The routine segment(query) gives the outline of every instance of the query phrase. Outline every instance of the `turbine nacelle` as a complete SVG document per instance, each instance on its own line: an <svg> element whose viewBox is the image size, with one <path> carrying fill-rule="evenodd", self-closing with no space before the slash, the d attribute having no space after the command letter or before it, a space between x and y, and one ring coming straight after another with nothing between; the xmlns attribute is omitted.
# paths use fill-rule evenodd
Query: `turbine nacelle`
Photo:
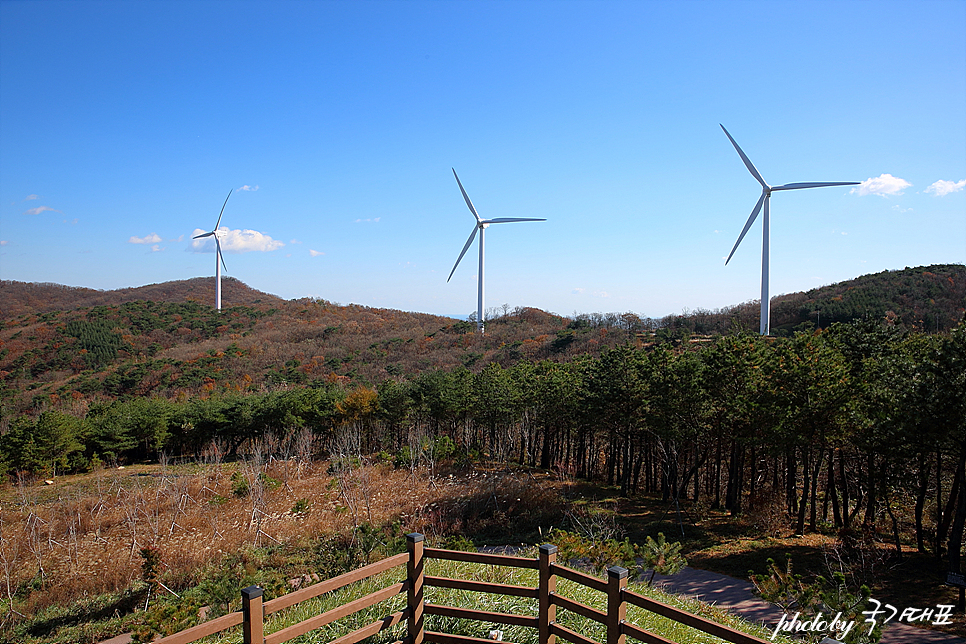
<svg viewBox="0 0 966 644"><path fill-rule="evenodd" d="M224 238L228 233L230 229L224 228L194 236L192 239L197 239L209 237Z"/></svg>

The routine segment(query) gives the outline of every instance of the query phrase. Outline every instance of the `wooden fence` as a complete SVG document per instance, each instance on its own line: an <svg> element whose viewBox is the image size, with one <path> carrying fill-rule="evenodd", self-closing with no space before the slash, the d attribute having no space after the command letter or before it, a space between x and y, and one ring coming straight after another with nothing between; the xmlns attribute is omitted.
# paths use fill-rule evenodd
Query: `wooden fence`
<svg viewBox="0 0 966 644"><path fill-rule="evenodd" d="M628 570L617 566L608 569L606 581L566 567L556 562L557 547L549 544L540 546L537 559L492 554L425 548L423 534L408 534L406 552L268 601L262 602L262 589L254 585L242 590L242 610L204 623L158 640L154 644L187 644L241 624L244 644L280 644L405 592L407 599L405 608L335 640L329 644L352 644L406 621L407 636L393 644L482 644L490 640L430 631L424 628L425 615L436 615L537 629L540 644L558 644L557 638L576 644L601 644L556 622L557 608L567 610L600 623L606 628L606 644L624 644L627 636L649 644L675 644L669 640L626 621L626 605L631 604L715 636L733 644L767 644L766 641L627 590ZM406 581L397 583L268 635L263 634L265 616L403 565L407 570ZM430 576L424 574L425 559L449 560L538 570L539 581L537 588ZM474 591L537 599L538 616L499 613L423 602L425 586ZM557 594L558 576L606 594L608 609L604 612Z"/></svg>

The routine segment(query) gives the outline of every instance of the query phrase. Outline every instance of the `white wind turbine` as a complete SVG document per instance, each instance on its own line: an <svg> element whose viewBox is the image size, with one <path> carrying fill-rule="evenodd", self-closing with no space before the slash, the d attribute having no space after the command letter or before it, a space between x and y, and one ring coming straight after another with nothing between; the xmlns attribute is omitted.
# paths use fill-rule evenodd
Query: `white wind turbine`
<svg viewBox="0 0 966 644"><path fill-rule="evenodd" d="M760 335L768 335L770 331L769 270L770 209L769 204L772 191L777 191L836 186L856 185L861 182L815 182L793 183L776 186L769 186L723 125L721 127L737 151L742 160L750 172L762 186L762 193L725 263L727 265L737 248L762 209L764 210L763 225L760 330Z"/></svg>
<svg viewBox="0 0 966 644"><path fill-rule="evenodd" d="M192 239L197 239L207 237L214 237L216 245L216 269L215 292L215 306L216 310L221 310L221 269L223 265L227 273L227 267L224 262L220 245L218 233L221 219L227 202L233 190L230 190L229 194L224 203L213 231L196 236Z"/></svg>
<svg viewBox="0 0 966 644"><path fill-rule="evenodd" d="M477 324L480 334L484 333L484 231L491 224L530 221L546 221L546 219L538 218L498 218L485 220L481 219L461 183L454 168L454 174L465 202L476 220L473 230L462 250L447 280L449 282L457 267L473 241L478 231L480 236L479 245L478 300Z"/></svg>

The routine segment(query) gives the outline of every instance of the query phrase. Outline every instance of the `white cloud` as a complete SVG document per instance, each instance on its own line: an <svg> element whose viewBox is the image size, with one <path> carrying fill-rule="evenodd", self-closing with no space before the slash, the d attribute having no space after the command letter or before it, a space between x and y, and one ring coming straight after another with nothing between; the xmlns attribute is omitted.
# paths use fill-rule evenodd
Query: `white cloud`
<svg viewBox="0 0 966 644"><path fill-rule="evenodd" d="M911 212L914 210L911 208L903 208L897 204L892 207L892 209L897 211L900 213L904 213Z"/></svg>
<svg viewBox="0 0 966 644"><path fill-rule="evenodd" d="M0 240L0 246L5 246L9 244L8 240Z"/></svg>
<svg viewBox="0 0 966 644"><path fill-rule="evenodd" d="M572 294L583 294L585 290L584 288L580 287L576 287L572 290Z"/></svg>
<svg viewBox="0 0 966 644"><path fill-rule="evenodd" d="M296 239L291 239L290 242L292 244L302 244L302 242Z"/></svg>
<svg viewBox="0 0 966 644"><path fill-rule="evenodd" d="M151 250L153 252L159 252L165 250L166 247L162 247L161 248L159 244L156 244L152 245Z"/></svg>
<svg viewBox="0 0 966 644"><path fill-rule="evenodd" d="M244 191L256 191L260 188L259 187L258 185L253 186L245 185L241 187L237 190Z"/></svg>
<svg viewBox="0 0 966 644"><path fill-rule="evenodd" d="M312 257L315 257L325 255L325 253L320 251L312 250L311 251L311 248L309 252Z"/></svg>
<svg viewBox="0 0 966 644"><path fill-rule="evenodd" d="M375 217L377 218L357 219L356 218L355 223L375 222L379 222L381 218L382 217Z"/></svg>
<svg viewBox="0 0 966 644"><path fill-rule="evenodd" d="M148 235L142 238L142 237L131 236L128 241L128 243L135 244L156 244L162 241L162 238L156 233L153 232Z"/></svg>
<svg viewBox="0 0 966 644"><path fill-rule="evenodd" d="M939 180L935 182L925 189L925 193L932 193L939 197L945 196L952 193L962 191L966 186L966 179L965 179L958 182Z"/></svg>
<svg viewBox="0 0 966 644"><path fill-rule="evenodd" d="M252 251L272 251L282 247L284 243L258 231L252 230L234 230L227 228L221 228L218 232L221 247L223 252L229 252L240 253ZM215 252L215 244L211 236L201 239L192 239L192 249L196 252ZM199 229L194 229L192 237L209 232Z"/></svg>
<svg viewBox="0 0 966 644"><path fill-rule="evenodd" d="M912 184L900 178L892 176L891 174L886 173L874 178L870 178L863 182L857 187L853 189L849 192L861 196L873 194L882 196L901 195L906 188L911 187Z"/></svg>
<svg viewBox="0 0 966 644"><path fill-rule="evenodd" d="M35 194L31 194L24 198L23 201L34 200L38 199L40 197L39 196Z"/></svg>
<svg viewBox="0 0 966 644"><path fill-rule="evenodd" d="M38 215L42 213L47 211L56 212L63 212L46 206L40 206L40 207L29 209L23 213L29 215Z"/></svg>

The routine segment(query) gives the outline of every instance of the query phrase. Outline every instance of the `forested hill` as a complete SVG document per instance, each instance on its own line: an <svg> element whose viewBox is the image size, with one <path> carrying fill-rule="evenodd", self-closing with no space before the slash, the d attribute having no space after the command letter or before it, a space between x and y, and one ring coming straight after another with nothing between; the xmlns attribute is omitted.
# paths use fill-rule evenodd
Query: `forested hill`
<svg viewBox="0 0 966 644"><path fill-rule="evenodd" d="M136 301L169 302L200 302L209 303L214 300L214 277L189 279L107 291L48 283L30 283L6 280L0 281L0 319L7 320L27 314L36 314L96 306L113 306ZM222 298L225 306L246 305L282 302L281 298L251 288L235 278L225 277L222 281Z"/></svg>
<svg viewBox="0 0 966 644"><path fill-rule="evenodd" d="M803 292L780 295L771 299L771 327L773 335L781 335L817 326L825 328L836 322L847 322L857 319L887 320L891 323L926 332L946 331L956 326L963 318L966 307L966 265L947 264L880 272ZM744 328L757 329L760 303L753 301L714 311L700 309L664 319L665 326L697 333L728 333L736 320Z"/></svg>
<svg viewBox="0 0 966 644"><path fill-rule="evenodd" d="M868 317L875 319L887 318L924 331L948 330L962 320L966 303L966 266L953 264L888 271L862 276L855 279L806 292L780 296L773 303L772 313L779 326L793 325L821 317L821 326L837 322L848 322L855 318Z"/></svg>
<svg viewBox="0 0 966 644"><path fill-rule="evenodd" d="M522 361L569 361L580 355L599 356L606 347L667 341L678 344L690 333L707 334L758 329L758 307L753 302L714 312L702 311L656 320L630 313L583 314L571 319L528 307L491 313L485 337L475 333L472 323L439 316L352 305L342 306L318 299L284 300L255 290L234 279L225 279L223 291L224 311L213 310L213 278L200 278L116 291L99 291L47 284L0 281L0 401L5 418L75 401L78 405L133 396L176 398L214 391L252 392L332 381L373 386L394 378L408 378L426 372L464 367L475 373L492 363L507 367ZM951 329L963 315L966 266L948 265L879 273L804 293L781 296L773 304L773 329L780 334L796 328L806 329L820 320L822 327L856 318L887 320L926 332Z"/></svg>
<svg viewBox="0 0 966 644"><path fill-rule="evenodd" d="M488 323L486 337L480 337L472 323L439 316L352 305L342 306L314 298L286 301L249 290L252 304L235 304L228 288L221 312L197 301L192 291L171 301L123 301L11 316L5 314L0 329L0 402L3 419L73 404L80 411L93 402L138 397L182 398L211 393L244 393L337 383L372 386L390 379L463 366L475 370L493 362L508 365L523 359L569 359L577 353L598 354L600 347L630 341L645 327L637 316L602 316L624 327L567 329L571 320L533 309L515 309ZM62 287L4 282L1 294L5 311L28 307L49 308L75 290ZM112 293L80 291L81 302L102 301Z"/></svg>
<svg viewBox="0 0 966 644"><path fill-rule="evenodd" d="M825 327L833 323L866 318L881 319L928 332L948 330L962 320L966 306L966 265L946 264L879 272L802 292L778 295L772 298L772 328L777 334L803 328L810 324ZM210 303L214 298L214 278L206 277L106 291L48 283L30 283L0 280L0 321L22 316L96 306L115 306L134 301ZM729 333L736 322L746 329L756 330L759 311L758 301L751 301L712 311L701 308L655 320L640 318L648 330L662 327L683 328L695 333ZM276 305L284 301L279 297L253 289L235 278L225 277L222 284L224 306ZM580 316L582 323L594 326L615 326L616 314L591 314Z"/></svg>

